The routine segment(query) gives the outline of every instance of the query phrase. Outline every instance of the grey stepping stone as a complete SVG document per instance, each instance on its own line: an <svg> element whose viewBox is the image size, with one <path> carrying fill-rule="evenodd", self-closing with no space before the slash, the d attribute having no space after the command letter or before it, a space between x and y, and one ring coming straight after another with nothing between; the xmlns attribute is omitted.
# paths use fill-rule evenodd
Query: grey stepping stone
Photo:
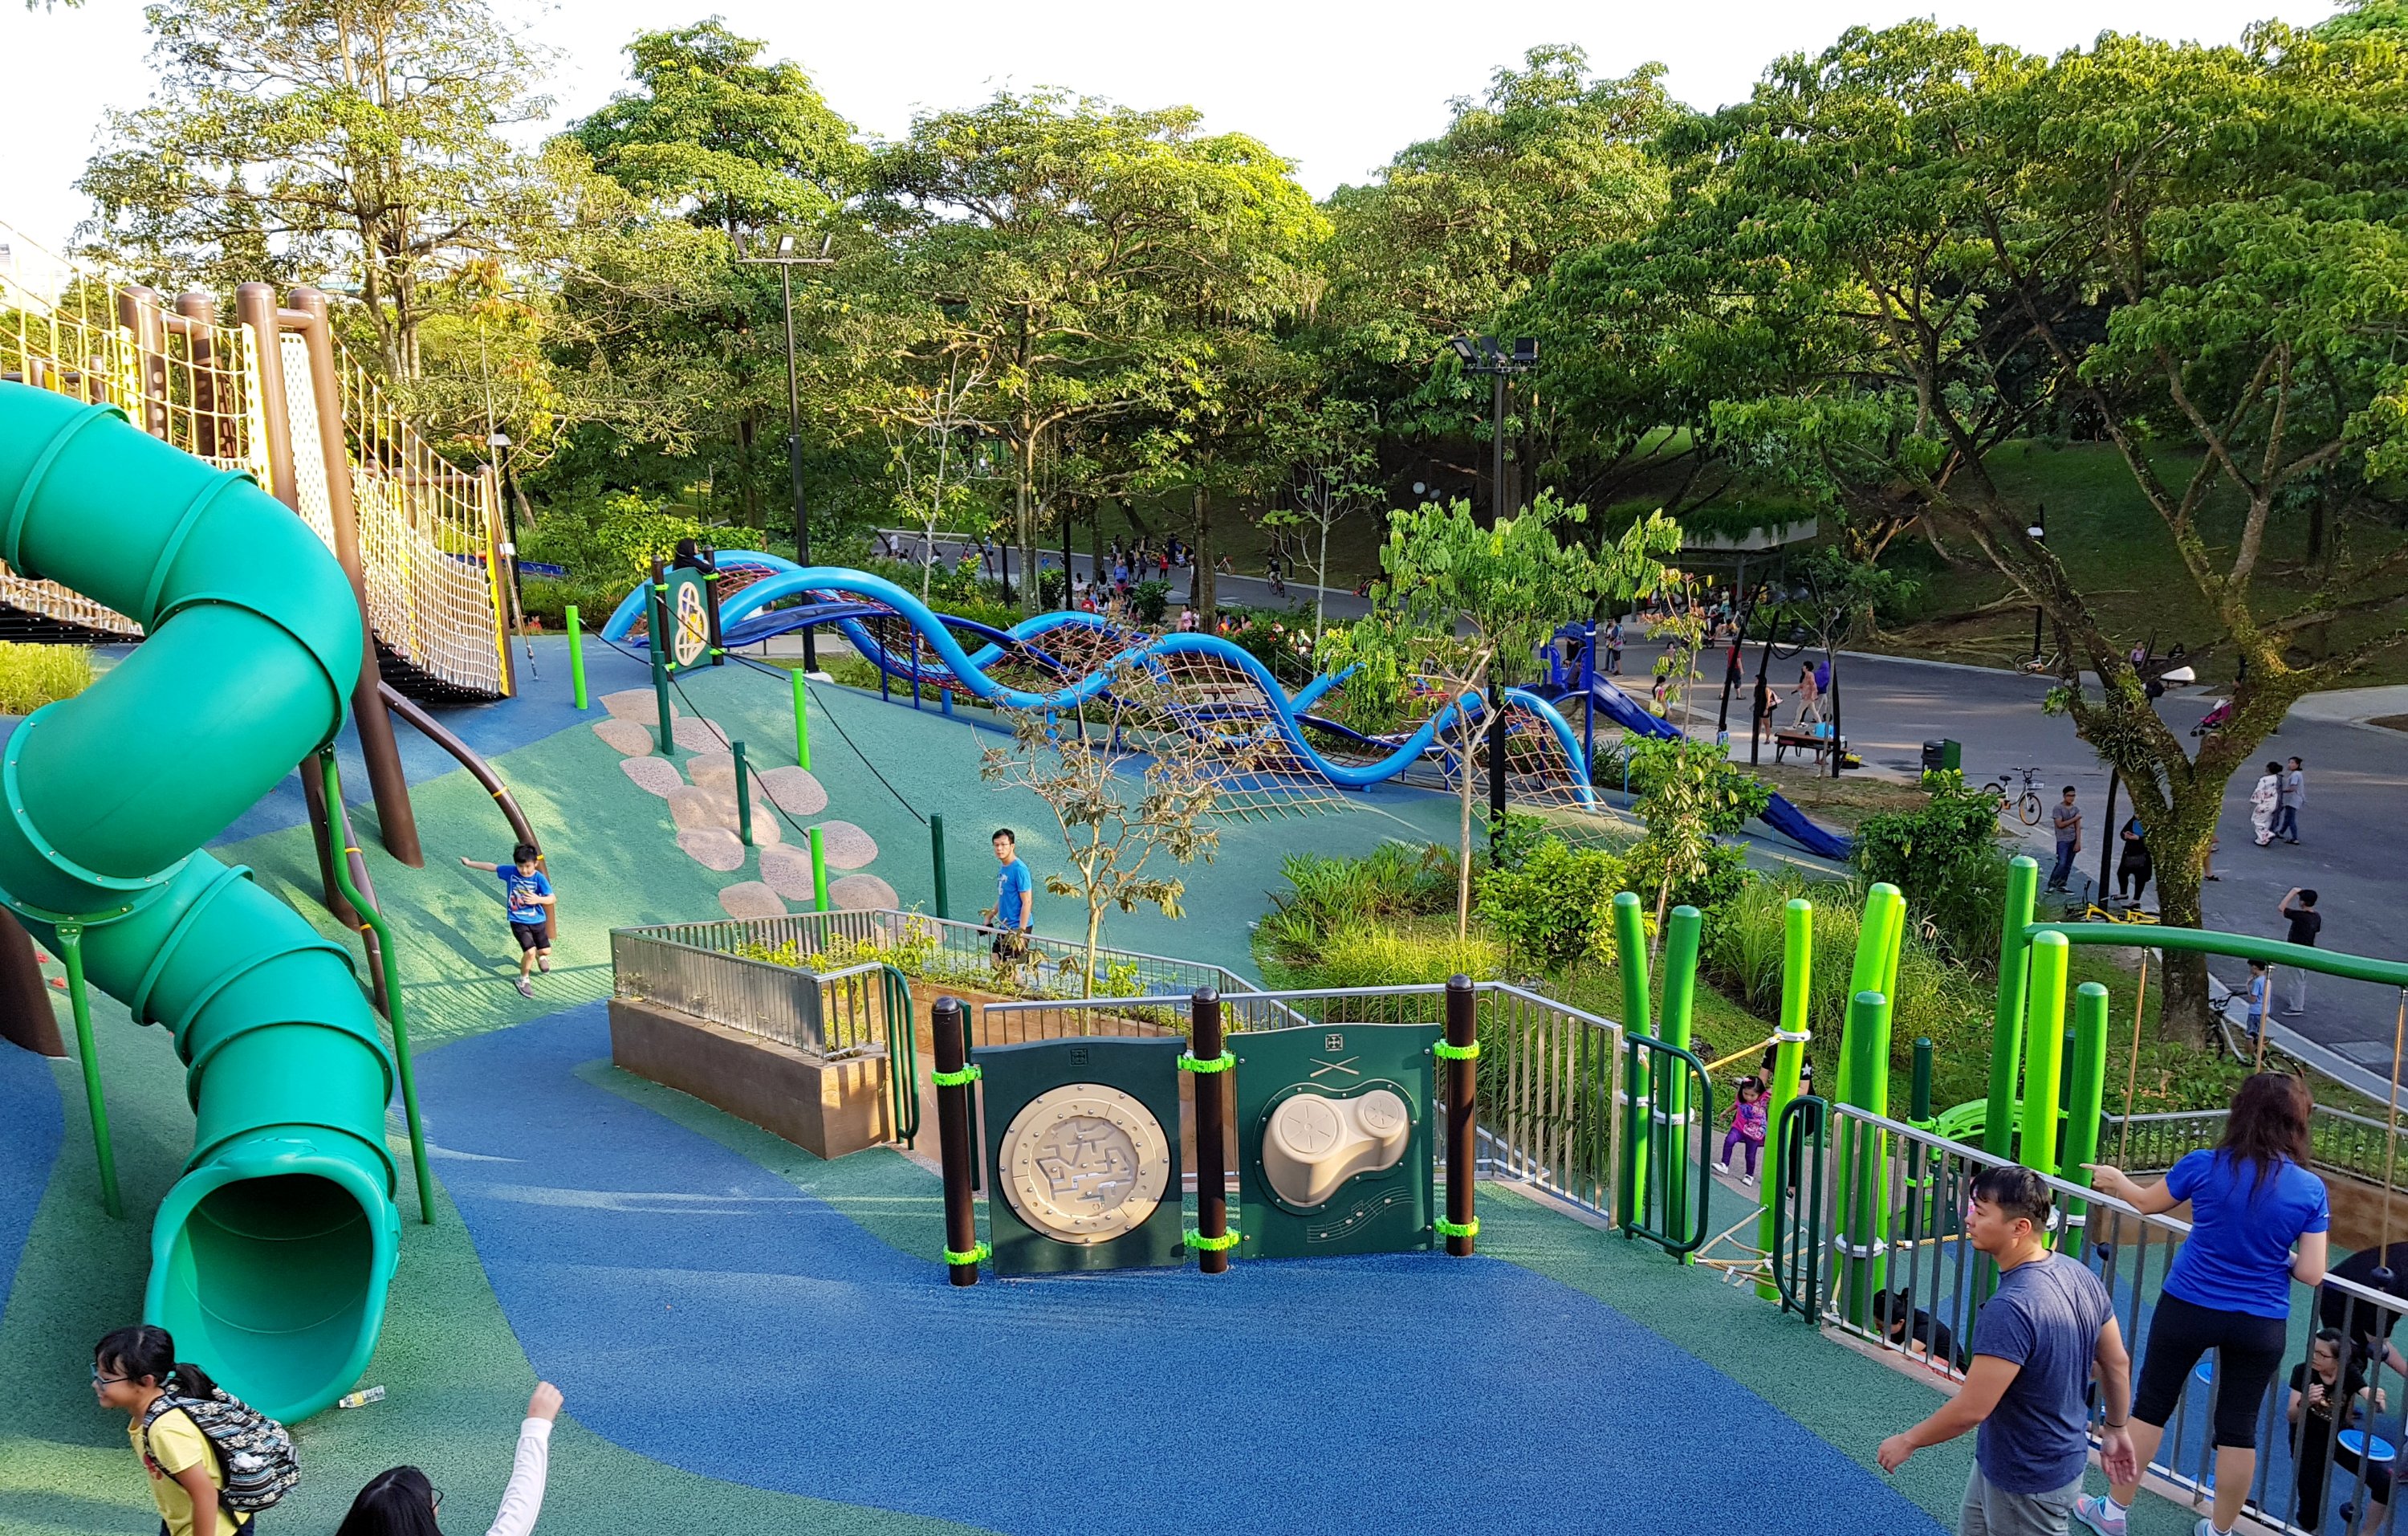
<svg viewBox="0 0 2408 1536"><path fill-rule="evenodd" d="M824 859L831 868L860 869L874 862L878 853L876 843L867 832L856 825L844 821L833 820L820 824Z"/></svg>
<svg viewBox="0 0 2408 1536"><path fill-rule="evenodd" d="M622 760L621 768L627 777L640 787L654 795L666 797L675 789L686 787L684 781L674 765L666 759L654 756L631 756Z"/></svg>
<svg viewBox="0 0 2408 1536"><path fill-rule="evenodd" d="M599 702L614 719L656 725L658 716L657 696L651 688L621 690L602 696ZM673 719L681 713L673 703L671 709Z"/></svg>
<svg viewBox="0 0 2408 1536"><path fill-rule="evenodd" d="M734 833L719 827L706 827L679 831L676 840L681 849L704 867L716 871L728 872L741 868L746 858L746 849Z"/></svg>
<svg viewBox="0 0 2408 1536"><path fill-rule="evenodd" d="M830 888L831 904L840 910L894 910L899 907L898 897L892 886L879 877L866 874L853 874L832 882Z"/></svg>
<svg viewBox="0 0 2408 1536"><path fill-rule="evenodd" d="M760 869L763 880L781 896L803 903L809 903L814 895L808 851L793 844L763 847L760 853Z"/></svg>
<svg viewBox="0 0 2408 1536"><path fill-rule="evenodd" d="M728 886L720 892L720 903L730 916L741 919L779 916L786 913L787 908L777 893L761 882L744 882Z"/></svg>
<svg viewBox="0 0 2408 1536"><path fill-rule="evenodd" d="M625 755L636 756L652 753L654 749L654 727L630 720L615 718L595 723L592 727L595 735L615 750Z"/></svg>
<svg viewBox="0 0 2408 1536"><path fill-rule="evenodd" d="M797 767L786 766L765 770L759 775L770 797L779 808L796 817L815 817L827 807L827 793L812 774Z"/></svg>

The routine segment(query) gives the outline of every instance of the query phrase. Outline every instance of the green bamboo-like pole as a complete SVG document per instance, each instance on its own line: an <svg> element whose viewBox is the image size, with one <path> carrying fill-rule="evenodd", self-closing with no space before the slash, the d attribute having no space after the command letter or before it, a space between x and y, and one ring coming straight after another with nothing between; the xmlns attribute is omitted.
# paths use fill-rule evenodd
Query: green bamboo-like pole
<svg viewBox="0 0 2408 1536"><path fill-rule="evenodd" d="M1612 911L1612 923L1622 983L1625 1037L1652 1034L1649 977L1642 910L1639 897L1627 891L1615 895ZM1625 1117L1627 1172L1624 1183L1641 1200L1647 1187L1647 1149L1651 1137L1651 1103L1644 1074L1627 1073Z"/></svg>
<svg viewBox="0 0 2408 1536"><path fill-rule="evenodd" d="M1883 1287L1885 1267L1880 1260L1887 1227L1887 1193L1882 1138L1861 1123L1847 1122L1842 1165L1851 1171L1846 1214L1848 1239L1843 1306L1849 1322L1862 1327L1870 1320L1871 1297ZM1846 1022L1845 1045L1856 1095L1847 1102L1871 1114L1887 1115L1887 1042L1885 1026L1888 1002L1878 993L1865 990L1852 997Z"/></svg>
<svg viewBox="0 0 2408 1536"><path fill-rule="evenodd" d="M1887 985L1894 983L1896 947L1903 932L1903 897L1897 885L1880 882L1869 890L1862 914L1848 995L1852 998L1868 992L1888 999ZM1843 1043L1837 1092L1840 1101L1858 1103L1853 1076L1856 1054ZM1881 1068L1886 1072L1885 1057Z"/></svg>
<svg viewBox="0 0 2408 1536"><path fill-rule="evenodd" d="M589 708L589 696L582 652L580 617L578 605L566 605L564 619L567 635L575 708L581 711Z"/></svg>
<svg viewBox="0 0 2408 1536"><path fill-rule="evenodd" d="M672 705L670 701L669 672L666 658L669 644L667 612L665 600L666 583L656 581L648 596L650 614L649 653L658 713L658 755L673 756L675 749Z"/></svg>
<svg viewBox="0 0 2408 1536"><path fill-rule="evenodd" d="M745 742L734 739L730 744L735 774L735 795L740 840L749 847L752 842L750 775Z"/></svg>
<svg viewBox="0 0 2408 1536"><path fill-rule="evenodd" d="M825 912L831 910L822 829L816 825L808 830L808 840L813 889L813 911L819 912Z"/></svg>
<svg viewBox="0 0 2408 1536"><path fill-rule="evenodd" d="M56 939L65 969L79 1058L95 1144L95 1155L107 1214L112 1218L122 1217L123 1209L100 1068L98 1064L80 945L82 924L62 921L55 926Z"/></svg>
<svg viewBox="0 0 2408 1536"><path fill-rule="evenodd" d="M2073 1056L2069 1068L2071 1092L2064 1137L2060 1178L2088 1187L2092 1178L2082 1165L2098 1161L2107 1064L2109 992L2100 983L2082 983L2076 993ZM2086 1215L2087 1202L2071 1199L2067 1203L2066 1252L2080 1254L2082 1247L2072 1229Z"/></svg>
<svg viewBox="0 0 2408 1536"><path fill-rule="evenodd" d="M2053 1175L2057 1170L2057 1127L2069 949L2061 935L2042 934L2031 945L2025 1036L2026 1057L2020 1143L2016 1158L2022 1165Z"/></svg>
<svg viewBox="0 0 2408 1536"><path fill-rule="evenodd" d="M1768 1100L1769 1128L1767 1157L1759 1186L1763 1207L1758 1225L1758 1242L1770 1264L1778 1261L1773 1250L1776 1210L1788 1161L1780 1137L1786 1106L1799 1095L1811 1001L1813 924L1812 903L1804 898L1791 898L1784 907L1784 957L1781 1008L1776 1034L1773 1079ZM1770 1282L1760 1282L1757 1290L1761 1299L1779 1300L1778 1287Z"/></svg>
<svg viewBox="0 0 2408 1536"><path fill-rule="evenodd" d="M1686 1051L1692 1040L1696 970L1700 941L1701 915L1696 907L1682 904L1669 913L1663 959L1665 969L1659 1036L1667 1044ZM1660 1062L1661 1108L1650 1123L1659 1129L1656 1155L1663 1159L1668 1212L1684 1217L1691 1196L1687 1188L1690 1104L1685 1064L1668 1056ZM1682 1263L1690 1262L1690 1256L1683 1255Z"/></svg>
<svg viewBox="0 0 2408 1536"><path fill-rule="evenodd" d="M809 730L808 697L804 674L798 669L790 673L792 687L796 746L799 767L807 770L812 767Z"/></svg>
<svg viewBox="0 0 2408 1536"><path fill-rule="evenodd" d="M2011 1147L2014 1134L2013 1114L2020 1067L2029 941L2027 933L2036 904L2039 872L2035 859L2021 854L2010 862L2008 887L2002 922L1989 1084L1983 1143L1984 1151L2003 1156Z"/></svg>
<svg viewBox="0 0 2408 1536"><path fill-rule="evenodd" d="M941 921L950 917L944 820L942 812L931 811L928 818L931 842L935 913Z"/></svg>

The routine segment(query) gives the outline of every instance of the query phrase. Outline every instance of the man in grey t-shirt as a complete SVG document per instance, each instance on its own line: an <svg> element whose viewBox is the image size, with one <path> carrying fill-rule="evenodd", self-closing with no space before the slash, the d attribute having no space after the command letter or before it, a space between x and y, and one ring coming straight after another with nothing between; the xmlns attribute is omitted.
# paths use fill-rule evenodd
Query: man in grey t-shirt
<svg viewBox="0 0 2408 1536"><path fill-rule="evenodd" d="M1966 1235L2000 1270L1999 1285L1973 1320L1972 1362L1958 1394L1918 1425L1884 1441L1876 1453L1882 1470L1893 1472L1918 1449L1939 1444L1978 1427L1975 1464L1959 1514L1958 1536L2064 1536L2087 1463L2089 1417L2084 1388L2095 1372L2103 1407L2101 1462L2111 1479L2134 1475L2134 1457L2129 1433L2129 1361L2106 1290L2076 1257L2050 1254L2044 1237L2052 1198L2044 1181L2027 1168L1993 1167L1974 1178Z"/></svg>
<svg viewBox="0 0 2408 1536"><path fill-rule="evenodd" d="M2051 820L2056 839L2056 862L2046 887L2051 892L2065 891L2081 846L2082 814L2076 804L2076 788L2071 784L2063 787L2061 801L2051 809Z"/></svg>

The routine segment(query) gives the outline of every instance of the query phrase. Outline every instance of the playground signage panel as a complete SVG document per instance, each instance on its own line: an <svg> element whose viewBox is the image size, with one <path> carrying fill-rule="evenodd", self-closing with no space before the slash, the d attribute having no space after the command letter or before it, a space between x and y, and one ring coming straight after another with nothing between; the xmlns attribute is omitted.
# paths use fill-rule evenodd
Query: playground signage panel
<svg viewBox="0 0 2408 1536"><path fill-rule="evenodd" d="M1436 1025L1340 1024L1233 1034L1225 1047L1237 1056L1236 1116L1240 1169L1240 1255L1251 1258L1276 1258L1427 1250L1434 1246L1435 1178L1430 1107L1434 1098Z"/></svg>
<svg viewBox="0 0 2408 1536"><path fill-rule="evenodd" d="M1087 1038L979 1049L972 1054L983 1084L988 1218L995 1272L1003 1275L1179 1266L1184 1262L1180 1151L1179 1039Z"/></svg>

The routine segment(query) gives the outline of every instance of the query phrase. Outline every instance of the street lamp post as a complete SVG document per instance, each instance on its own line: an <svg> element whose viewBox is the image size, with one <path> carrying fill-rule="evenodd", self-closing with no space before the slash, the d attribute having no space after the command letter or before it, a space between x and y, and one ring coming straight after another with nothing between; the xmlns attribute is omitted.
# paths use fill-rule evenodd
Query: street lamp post
<svg viewBox="0 0 2408 1536"><path fill-rule="evenodd" d="M2035 604L2034 633L2030 664L2034 670L2038 669L2042 660L2042 633L2044 607ZM2027 528L2028 537L2037 545L2044 542L2045 534L2044 518L2044 504L2037 504L2032 523Z"/></svg>
<svg viewBox="0 0 2408 1536"><path fill-rule="evenodd" d="M832 235L824 237L817 255L800 255L793 234L778 235L769 254L745 254L745 241L739 236L738 260L744 265L777 265L781 273L789 411L788 452L798 564L808 567L810 563L807 509L804 488L799 414L799 395L791 274L794 266L831 265ZM804 670L817 670L813 627L806 624L802 630Z"/></svg>
<svg viewBox="0 0 2408 1536"><path fill-rule="evenodd" d="M1537 338L1522 337L1504 340L1482 335L1455 337L1449 341L1466 374L1492 378L1492 523L1500 522L1506 517L1504 427L1509 377L1535 370L1540 350ZM1488 739L1490 822L1493 853L1502 833L1506 804L1507 779L1503 698L1505 658L1500 653L1491 663Z"/></svg>

